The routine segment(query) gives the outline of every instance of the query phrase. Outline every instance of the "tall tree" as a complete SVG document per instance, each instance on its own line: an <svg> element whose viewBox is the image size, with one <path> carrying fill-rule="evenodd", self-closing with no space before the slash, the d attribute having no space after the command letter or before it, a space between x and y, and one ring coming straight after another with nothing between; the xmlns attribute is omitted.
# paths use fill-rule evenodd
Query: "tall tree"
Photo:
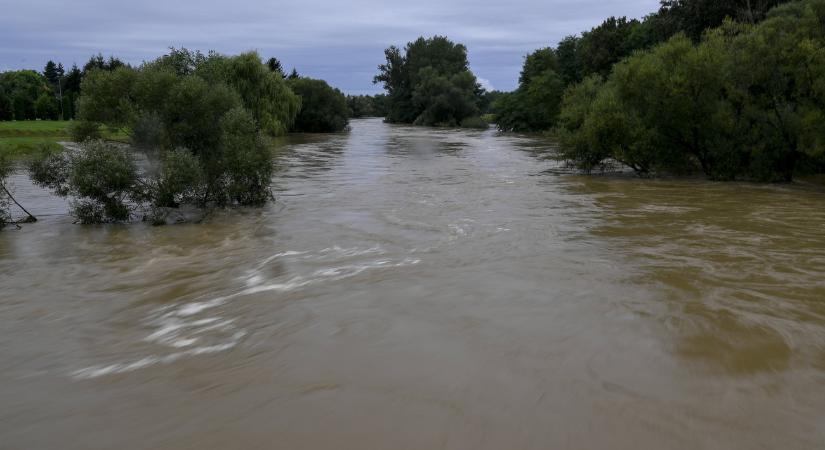
<svg viewBox="0 0 825 450"><path fill-rule="evenodd" d="M483 92L475 77L469 69L466 46L457 44L442 36L435 36L431 38L421 37L405 46L403 51L397 47L391 46L385 50L386 63L379 66L379 74L374 77L374 83L381 83L387 92L389 107L387 118L388 122L413 123L425 125L457 125L465 119L477 115Z"/></svg>
<svg viewBox="0 0 825 450"><path fill-rule="evenodd" d="M43 74L46 79L51 85L55 86L59 83L59 79L62 74L58 72L58 68L57 64L53 61L49 60L44 68Z"/></svg>
<svg viewBox="0 0 825 450"><path fill-rule="evenodd" d="M283 78L287 78L281 63L276 57L272 57L267 60L266 64L270 71L274 72L278 74Z"/></svg>

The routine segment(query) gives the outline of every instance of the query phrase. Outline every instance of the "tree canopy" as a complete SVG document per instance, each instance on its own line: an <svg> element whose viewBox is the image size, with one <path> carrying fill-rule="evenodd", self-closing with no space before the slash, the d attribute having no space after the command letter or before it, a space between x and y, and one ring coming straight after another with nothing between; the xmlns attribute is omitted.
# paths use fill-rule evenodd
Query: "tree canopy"
<svg viewBox="0 0 825 450"><path fill-rule="evenodd" d="M349 111L346 98L340 90L331 87L325 81L302 77L287 80L288 85L301 99L301 108L292 126L290 131L301 132L337 132L345 130L348 123Z"/></svg>
<svg viewBox="0 0 825 450"><path fill-rule="evenodd" d="M572 89L565 96L559 124L563 157L578 167L590 170L611 161L618 161L641 173L701 171L714 180L750 179L764 181L789 181L799 168L821 167L825 156L825 133L821 124L825 118L825 90L821 81L825 73L825 0L804 0L775 8L759 25L728 23L705 34L705 38L695 45L687 34L679 34L653 49L636 54L617 65L603 84L596 78Z"/></svg>
<svg viewBox="0 0 825 450"><path fill-rule="evenodd" d="M478 115L483 91L469 67L466 46L457 44L442 36L435 36L431 38L421 37L407 44L403 50L393 45L385 50L386 63L379 66L379 74L375 76L374 82L382 84L387 92L387 121L395 123L413 123L419 125L457 126L464 120Z"/></svg>

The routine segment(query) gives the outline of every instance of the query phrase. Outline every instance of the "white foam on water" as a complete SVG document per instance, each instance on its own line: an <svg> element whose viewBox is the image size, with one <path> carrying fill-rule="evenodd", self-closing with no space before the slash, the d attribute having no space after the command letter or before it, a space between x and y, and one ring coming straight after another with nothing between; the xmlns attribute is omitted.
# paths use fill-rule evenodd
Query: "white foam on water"
<svg viewBox="0 0 825 450"><path fill-rule="evenodd" d="M124 363L118 363L106 365L92 366L77 370L70 375L74 380L86 380L111 375L131 372L146 368L160 364L168 364L179 360L184 357L218 353L228 350L236 346L239 340L243 337L243 333L239 333L234 336L235 339L229 342L216 345L199 347L162 356L152 355L132 362Z"/></svg>
<svg viewBox="0 0 825 450"><path fill-rule="evenodd" d="M288 292L314 284L345 279L370 270L409 266L420 263L420 259L409 258L395 262L385 259L356 264L350 264L316 270L309 277L295 276L283 282L267 283L260 271L267 263L282 257L302 256L310 258L336 256L347 258L384 252L379 246L367 249L345 248L336 246L323 249L311 256L308 252L289 251L272 255L261 263L246 279L246 287L234 293L206 300L194 301L175 306L171 305L158 308L150 314L147 323L155 329L145 337L144 341L174 349L172 353L164 355L151 355L133 361L86 367L71 373L71 377L78 380L130 372L160 364L168 364L187 357L221 352L235 347L246 334L244 330L237 327L234 319L225 319L219 316L196 318L206 312L223 305L235 298L265 292ZM193 347L201 341L220 341L213 344Z"/></svg>

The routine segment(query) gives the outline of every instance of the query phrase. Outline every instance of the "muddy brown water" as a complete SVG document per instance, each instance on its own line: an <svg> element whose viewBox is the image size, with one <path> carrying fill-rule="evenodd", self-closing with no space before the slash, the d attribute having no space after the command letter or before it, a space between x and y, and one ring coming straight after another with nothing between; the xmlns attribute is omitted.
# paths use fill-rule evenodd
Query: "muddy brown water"
<svg viewBox="0 0 825 450"><path fill-rule="evenodd" d="M214 215L207 223L154 228L143 224L86 227L72 224L62 201L16 177L12 182L20 198L42 221L0 235L0 449L823 449L825 438L825 193L798 185L775 186L560 175L543 156L550 144L537 138L500 135L492 131L435 130L386 125L377 120L357 120L348 135L293 137L277 151L276 202L263 209Z"/></svg>

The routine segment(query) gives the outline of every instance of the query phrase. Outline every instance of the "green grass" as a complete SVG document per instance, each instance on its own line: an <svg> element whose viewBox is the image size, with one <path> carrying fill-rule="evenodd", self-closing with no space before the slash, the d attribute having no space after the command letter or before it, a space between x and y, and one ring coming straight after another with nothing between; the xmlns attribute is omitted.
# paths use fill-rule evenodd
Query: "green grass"
<svg viewBox="0 0 825 450"><path fill-rule="evenodd" d="M17 137L69 137L68 126L70 122L66 121L6 121L0 123L0 138Z"/></svg>
<svg viewBox="0 0 825 450"><path fill-rule="evenodd" d="M43 144L54 148L58 146L57 142L72 140L68 129L70 121L39 121L0 121L0 155L6 156L12 159L19 159L38 153ZM104 139L122 142L128 142L128 135L124 129L112 132L104 128Z"/></svg>

